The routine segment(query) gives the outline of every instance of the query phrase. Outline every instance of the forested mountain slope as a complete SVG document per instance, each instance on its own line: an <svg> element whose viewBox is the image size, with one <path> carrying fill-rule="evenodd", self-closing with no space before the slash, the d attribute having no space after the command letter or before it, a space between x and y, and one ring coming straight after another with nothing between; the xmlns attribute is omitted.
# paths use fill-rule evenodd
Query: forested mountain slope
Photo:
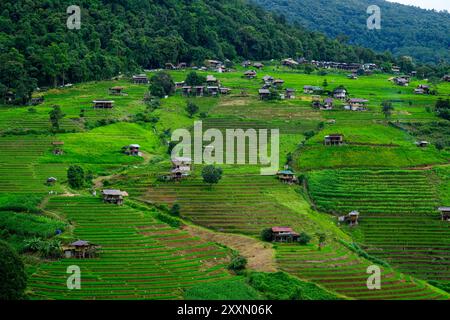
<svg viewBox="0 0 450 320"><path fill-rule="evenodd" d="M301 56L318 59L332 59L342 61L377 61L375 54L367 49L347 46L336 40L327 39L322 35L305 31L288 25L280 19L242 0L163 0L83 0L76 2L81 8L81 30L69 30L65 24L69 15L65 12L74 1L66 0L3 0L0 4L0 98L10 91L24 101L35 85L46 85L59 83L64 79L73 82L102 79L117 75L119 71L131 71L139 67L161 67L166 62L199 62L206 58L233 59L240 57L251 59L274 59L290 56Z"/></svg>
<svg viewBox="0 0 450 320"><path fill-rule="evenodd" d="M288 20L297 22L308 29L322 32L331 37L346 35L342 39L348 38L349 43L360 45L382 52L387 50L397 55L409 55L423 62L438 62L442 59L450 61L450 14L446 12L439 12L432 10L426 10L411 6L407 6L382 0L252 0L265 8L279 13L285 16ZM381 10L381 30L368 30L366 21L369 16L366 11L370 5L378 5Z"/></svg>

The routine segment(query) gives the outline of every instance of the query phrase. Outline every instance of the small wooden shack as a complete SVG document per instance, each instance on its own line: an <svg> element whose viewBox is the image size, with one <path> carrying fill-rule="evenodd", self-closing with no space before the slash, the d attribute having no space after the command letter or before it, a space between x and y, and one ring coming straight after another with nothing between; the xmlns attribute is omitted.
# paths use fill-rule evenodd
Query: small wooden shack
<svg viewBox="0 0 450 320"><path fill-rule="evenodd" d="M246 77L248 79L254 79L256 77L257 73L256 71L252 70L248 70L244 72L244 77Z"/></svg>
<svg viewBox="0 0 450 320"><path fill-rule="evenodd" d="M123 91L124 87L119 86L115 86L110 88L109 89L109 93L112 95L122 95L123 93Z"/></svg>
<svg viewBox="0 0 450 320"><path fill-rule="evenodd" d="M184 171L191 171L192 169L192 159L188 157L175 157L171 160L172 164L172 168L175 169L180 169Z"/></svg>
<svg viewBox="0 0 450 320"><path fill-rule="evenodd" d="M276 87L282 87L285 81L281 79L275 79L274 81L273 79L272 85Z"/></svg>
<svg viewBox="0 0 450 320"><path fill-rule="evenodd" d="M101 247L101 246L82 240L78 240L68 245L61 247L65 258L76 258L81 259L90 258L94 258L98 256L98 251Z"/></svg>
<svg viewBox="0 0 450 320"><path fill-rule="evenodd" d="M132 82L135 84L147 84L149 83L149 79L148 78L145 74L140 74L142 75L134 75L132 78Z"/></svg>
<svg viewBox="0 0 450 320"><path fill-rule="evenodd" d="M48 177L46 181L47 185L54 185L56 183L57 179L58 178L52 177Z"/></svg>
<svg viewBox="0 0 450 320"><path fill-rule="evenodd" d="M35 97L31 98L30 103L33 106L35 106L43 103L44 101L44 97L42 96L38 97Z"/></svg>
<svg viewBox="0 0 450 320"><path fill-rule="evenodd" d="M217 86L209 86L208 85L207 90L208 95L214 96L218 96L219 91L219 87Z"/></svg>
<svg viewBox="0 0 450 320"><path fill-rule="evenodd" d="M270 95L270 90L268 89L259 89L259 95L261 100L264 100L269 99Z"/></svg>
<svg viewBox="0 0 450 320"><path fill-rule="evenodd" d="M441 215L441 220L444 221L450 221L450 207L443 207L445 206L437 208L439 209L437 210L440 211Z"/></svg>
<svg viewBox="0 0 450 320"><path fill-rule="evenodd" d="M340 88L333 90L333 97L337 99L345 99L347 94L347 93L346 89Z"/></svg>
<svg viewBox="0 0 450 320"><path fill-rule="evenodd" d="M230 93L231 91L231 89L226 87L221 87L220 89L219 87L220 94L226 95Z"/></svg>
<svg viewBox="0 0 450 320"><path fill-rule="evenodd" d="M140 151L140 145L138 144L131 144L127 146L125 146L122 148L123 152L124 153L131 156L142 156L142 154Z"/></svg>
<svg viewBox="0 0 450 320"><path fill-rule="evenodd" d="M112 189L106 189L102 191L103 202L108 203L116 204L118 205L122 205L124 200L124 197L128 196L128 193L124 191Z"/></svg>
<svg viewBox="0 0 450 320"><path fill-rule="evenodd" d="M185 96L189 96L192 92L192 87L190 86L183 86L182 89L182 94Z"/></svg>
<svg viewBox="0 0 450 320"><path fill-rule="evenodd" d="M282 170L277 172L277 176L280 181L290 184L299 182L298 181L298 180L294 173L290 170Z"/></svg>
<svg viewBox="0 0 450 320"><path fill-rule="evenodd" d="M203 96L204 94L204 88L205 90L204 86L194 86L193 88L193 92L195 95L196 96Z"/></svg>
<svg viewBox="0 0 450 320"><path fill-rule="evenodd" d="M323 105L320 108L324 110L332 110L333 108L333 104L334 100L331 98L328 98L324 99Z"/></svg>
<svg viewBox="0 0 450 320"><path fill-rule="evenodd" d="M55 155L62 155L64 153L63 148L64 142L60 141L55 141L51 144L53 147L53 151L51 152Z"/></svg>
<svg viewBox="0 0 450 320"><path fill-rule="evenodd" d="M423 148L428 146L429 144L429 142L424 140L420 140L422 141L417 141L416 144L418 147L422 147Z"/></svg>
<svg viewBox="0 0 450 320"><path fill-rule="evenodd" d="M262 79L264 83L269 85L273 83L272 82L274 81L274 78L271 76L267 75L262 78Z"/></svg>
<svg viewBox="0 0 450 320"><path fill-rule="evenodd" d="M218 86L219 82L217 78L212 75L207 75L206 80L207 85L210 86Z"/></svg>
<svg viewBox="0 0 450 320"><path fill-rule="evenodd" d="M264 64L260 62L257 62L253 63L253 66L258 69L260 69L264 67Z"/></svg>
<svg viewBox="0 0 450 320"><path fill-rule="evenodd" d="M285 98L288 99L295 99L295 89L289 88L288 87L285 91Z"/></svg>
<svg viewBox="0 0 450 320"><path fill-rule="evenodd" d="M360 215L358 211L351 211L350 213L344 216L337 217L339 222L347 223L351 226L357 225L358 223L359 215Z"/></svg>
<svg viewBox="0 0 450 320"><path fill-rule="evenodd" d="M93 103L93 108L100 109L110 109L114 107L114 101L110 100L94 100Z"/></svg>
<svg viewBox="0 0 450 320"><path fill-rule="evenodd" d="M271 228L272 232L272 241L277 242L297 242L299 238L299 234L293 231L293 229L289 227L273 227Z"/></svg>
<svg viewBox="0 0 450 320"><path fill-rule="evenodd" d="M324 138L324 144L327 145L342 145L344 141L343 139L343 135L341 134L329 134L331 135L326 135Z"/></svg>
<svg viewBox="0 0 450 320"><path fill-rule="evenodd" d="M352 99L347 100L348 106L345 107L345 109L355 111L363 111L367 110L367 103L370 102L366 99L356 98L352 98Z"/></svg>

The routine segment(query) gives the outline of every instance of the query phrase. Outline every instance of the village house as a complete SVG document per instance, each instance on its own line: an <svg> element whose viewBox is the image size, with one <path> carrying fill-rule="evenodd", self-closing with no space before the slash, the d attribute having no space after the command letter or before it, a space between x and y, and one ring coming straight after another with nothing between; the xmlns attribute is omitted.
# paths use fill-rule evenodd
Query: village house
<svg viewBox="0 0 450 320"><path fill-rule="evenodd" d="M339 88L335 89L333 93L333 97L337 99L345 99L347 95L347 93L346 89L342 88Z"/></svg>
<svg viewBox="0 0 450 320"><path fill-rule="evenodd" d="M254 67L258 69L260 69L264 67L264 64L259 62L255 62L254 64L253 62L253 67Z"/></svg>
<svg viewBox="0 0 450 320"><path fill-rule="evenodd" d="M77 259L93 258L97 257L97 253L101 246L88 242L90 241L79 240L65 246L62 246L62 250L65 258L79 258Z"/></svg>
<svg viewBox="0 0 450 320"><path fill-rule="evenodd" d="M438 212L439 210L441 214L441 220L444 221L450 221L450 207L445 207L443 206L438 208Z"/></svg>
<svg viewBox="0 0 450 320"><path fill-rule="evenodd" d="M323 90L322 88L318 86L313 86L307 85L303 87L303 90L305 94L321 94Z"/></svg>
<svg viewBox="0 0 450 320"><path fill-rule="evenodd" d="M391 68L391 70L392 72L397 74L400 73L400 67L393 65Z"/></svg>
<svg viewBox="0 0 450 320"><path fill-rule="evenodd" d="M136 84L147 84L149 83L149 79L148 78L145 74L140 74L142 75L134 75L132 78L133 83Z"/></svg>
<svg viewBox="0 0 450 320"><path fill-rule="evenodd" d="M102 191L103 202L108 203L120 205L122 205L124 200L124 197L128 196L128 193L124 191L112 189L106 189Z"/></svg>
<svg viewBox="0 0 450 320"><path fill-rule="evenodd" d="M206 80L207 85L210 86L218 86L219 84L219 82L217 78L212 75L207 75Z"/></svg>
<svg viewBox="0 0 450 320"><path fill-rule="evenodd" d="M94 100L93 103L93 108L108 109L110 109L114 107L114 101L110 100Z"/></svg>
<svg viewBox="0 0 450 320"><path fill-rule="evenodd" d="M216 69L224 64L220 61L216 60L206 60L205 62L205 66L209 68L213 68Z"/></svg>
<svg viewBox="0 0 450 320"><path fill-rule="evenodd" d="M35 106L43 103L44 101L44 97L42 96L38 97L35 97L31 98L30 103L33 106Z"/></svg>
<svg viewBox="0 0 450 320"><path fill-rule="evenodd" d="M248 68L250 65L251 67L251 61L247 60L243 61L241 65L243 66L241 67Z"/></svg>
<svg viewBox="0 0 450 320"><path fill-rule="evenodd" d="M358 224L359 215L360 215L358 211L351 211L350 213L345 216L342 216L338 217L338 221L341 222L345 222L349 223L350 226L353 226Z"/></svg>
<svg viewBox="0 0 450 320"><path fill-rule="evenodd" d="M64 142L60 141L55 141L50 144L53 146L53 151L51 152L55 155L61 155L65 152L63 152L63 148Z"/></svg>
<svg viewBox="0 0 450 320"><path fill-rule="evenodd" d="M176 157L172 159L172 168L170 176L171 179L175 180L179 180L184 177L188 176L192 169L192 159L188 157Z"/></svg>
<svg viewBox="0 0 450 320"><path fill-rule="evenodd" d="M57 178L53 177L48 177L46 181L47 185L53 185L57 182Z"/></svg>
<svg viewBox="0 0 450 320"><path fill-rule="evenodd" d="M288 87L285 91L285 95L286 99L295 99L295 89L289 88Z"/></svg>
<svg viewBox="0 0 450 320"><path fill-rule="evenodd" d="M181 87L185 86L185 81L180 81L182 82L175 82L175 88L178 89L183 88Z"/></svg>
<svg viewBox="0 0 450 320"><path fill-rule="evenodd" d="M202 96L204 95L204 91L205 87L203 86L194 86L193 88L193 92L195 95L196 96Z"/></svg>
<svg viewBox="0 0 450 320"><path fill-rule="evenodd" d="M282 62L281 62L283 66L294 67L299 65L299 63L291 58L287 58L287 59L282 60Z"/></svg>
<svg viewBox="0 0 450 320"><path fill-rule="evenodd" d="M444 75L442 79L443 81L450 82L450 75Z"/></svg>
<svg viewBox="0 0 450 320"><path fill-rule="evenodd" d="M182 93L184 96L188 96L190 95L192 91L192 87L190 86L183 86L182 89Z"/></svg>
<svg viewBox="0 0 450 320"><path fill-rule="evenodd" d="M422 147L423 148L428 146L429 144L429 142L424 140L420 141L417 141L416 144L418 147Z"/></svg>
<svg viewBox="0 0 450 320"><path fill-rule="evenodd" d="M321 102L320 104L321 98L321 97L317 95L313 95L312 98L312 107L315 108L320 108L321 106Z"/></svg>
<svg viewBox="0 0 450 320"><path fill-rule="evenodd" d="M299 234L293 231L293 229L289 227L273 227L271 228L272 234L272 241L277 242L297 242L299 238Z"/></svg>
<svg viewBox="0 0 450 320"><path fill-rule="evenodd" d="M332 110L333 108L333 104L334 100L331 98L327 98L325 99L324 100L323 104L320 108L320 109L325 110Z"/></svg>
<svg viewBox="0 0 450 320"><path fill-rule="evenodd" d="M122 150L124 154L132 156L142 156L142 154L140 151L140 145L136 144L131 144L127 146L124 146L122 149Z"/></svg>
<svg viewBox="0 0 450 320"><path fill-rule="evenodd" d="M279 88L280 87L282 87L285 81L281 79L275 79L272 83L272 85Z"/></svg>
<svg viewBox="0 0 450 320"><path fill-rule="evenodd" d="M409 84L410 77L408 76L401 76L394 78L394 83L400 86L408 86Z"/></svg>
<svg viewBox="0 0 450 320"><path fill-rule="evenodd" d="M248 70L244 72L244 76L248 79L254 79L256 77L257 73L256 71L252 70Z"/></svg>
<svg viewBox="0 0 450 320"><path fill-rule="evenodd" d="M271 85L274 80L275 79L271 76L267 75L262 78L262 79L265 84L270 85Z"/></svg>
<svg viewBox="0 0 450 320"><path fill-rule="evenodd" d="M219 87L217 86L209 86L205 89L207 89L207 93L212 96L218 96L219 91Z"/></svg>
<svg viewBox="0 0 450 320"><path fill-rule="evenodd" d="M366 111L367 109L367 103L370 102L366 99L354 98L347 100L348 105L344 107L346 109L344 110L361 111Z"/></svg>
<svg viewBox="0 0 450 320"><path fill-rule="evenodd" d="M415 90L414 91L415 94L429 94L430 92L430 87L429 85L419 84Z"/></svg>
<svg viewBox="0 0 450 320"><path fill-rule="evenodd" d="M270 95L270 90L268 89L259 89L259 95L261 100L264 100L269 99Z"/></svg>
<svg viewBox="0 0 450 320"><path fill-rule="evenodd" d="M355 74L354 73L347 75L347 78L350 79L354 80L358 79L358 76Z"/></svg>
<svg viewBox="0 0 450 320"><path fill-rule="evenodd" d="M181 62L177 65L177 69L183 69L187 68L187 63L185 62Z"/></svg>
<svg viewBox="0 0 450 320"><path fill-rule="evenodd" d="M178 69L171 63L165 63L165 69L169 70L173 70Z"/></svg>
<svg viewBox="0 0 450 320"><path fill-rule="evenodd" d="M231 89L226 87L221 87L219 88L220 94L226 95L230 93L231 91Z"/></svg>
<svg viewBox="0 0 450 320"><path fill-rule="evenodd" d="M286 169L287 170L282 170L277 172L277 176L280 181L290 184L299 182L298 181L298 180L294 173L290 170Z"/></svg>
<svg viewBox="0 0 450 320"><path fill-rule="evenodd" d="M121 95L123 94L123 90L125 88L120 86L115 86L110 88L109 89L109 94L114 95Z"/></svg>
<svg viewBox="0 0 450 320"><path fill-rule="evenodd" d="M329 134L331 135L326 135L324 138L324 144L327 145L342 145L344 141L343 136L342 134Z"/></svg>

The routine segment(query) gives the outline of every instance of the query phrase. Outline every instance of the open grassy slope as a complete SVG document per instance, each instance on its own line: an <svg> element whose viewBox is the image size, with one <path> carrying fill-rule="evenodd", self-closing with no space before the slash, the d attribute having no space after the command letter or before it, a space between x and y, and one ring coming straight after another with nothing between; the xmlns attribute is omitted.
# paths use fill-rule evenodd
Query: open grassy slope
<svg viewBox="0 0 450 320"><path fill-rule="evenodd" d="M196 165L192 176L178 183L160 182L156 178L170 170L169 154L160 134L169 129L190 128L199 117L189 118L185 111L186 99L179 93L161 101L161 106L152 113L160 119L155 125L132 122L133 115L146 109L142 99L148 86L135 86L124 80L86 83L62 90L51 90L45 93L45 104L35 107L36 113L29 112L27 107L0 107L0 147L0 201L2 194L47 195L42 205L45 214L59 217L72 225L62 236L86 239L103 246L98 259L47 261L31 268L30 295L35 299L101 299L114 298L137 299L174 299L200 296L212 288L229 284L241 291L242 297L254 298L258 296L226 270L228 249L163 223L152 209L140 210L127 205L119 207L104 204L85 190L70 190L65 182L68 165L78 164L95 175L97 192L102 188L101 181L106 180L105 187L125 189L133 200L164 209L164 205L180 204L182 219L214 231L248 235L258 241L261 229L278 225L292 226L297 232L305 231L314 238L309 245L274 244L276 268L301 279L315 283L335 294L349 299L449 299L448 294L428 284L426 280L447 281L449 276L448 261L448 237L449 225L437 219L436 205L449 205L449 148L438 151L433 144L423 149L414 146L417 136L388 124L380 110L382 100L392 100L395 109L390 121L429 123L439 120L431 110L438 96L413 96L413 89L419 82L414 79L410 87L397 87L387 80L391 75L377 74L353 80L338 72L321 76L317 74L306 75L275 66L266 66L254 80L243 79L240 66L237 72L215 74L224 86L233 88L230 96L215 98L191 98L207 116L203 121L203 129L264 128L280 128L280 167L286 162L288 153L295 154L292 164L297 174L307 176L307 188L282 184L274 176L260 176L258 166L223 165L224 175L220 183L210 188L201 181L201 165ZM333 111L320 111L311 108L311 96L302 93L303 85L321 85L326 77L329 89L345 84L351 96L370 99L368 112L344 111L340 102ZM286 81L284 87L297 89L296 99L265 102L259 100L256 94L265 73ZM122 84L129 96L111 97L117 104L113 110L95 111L90 108L90 100L108 97L107 88ZM366 268L378 261L369 257L379 257L391 264L382 268L382 290L368 290ZM69 291L65 289L66 267L75 263L82 267L82 291ZM53 104L59 104L66 116L61 126L67 133L49 134L48 112ZM352 229L337 225L332 213L345 213L358 209L362 215L360 224ZM322 146L323 136L330 133L344 133L347 144L338 148ZM121 147L132 143L140 144L145 157L128 157L121 153ZM52 156L50 142L64 140L65 155ZM353 241L359 243L371 256L365 257L348 248ZM437 85L439 96L446 97L450 94L450 83L441 83ZM324 232L327 237L325 248L318 250L316 234ZM35 130L34 135L12 135L10 129ZM184 80L187 71L175 71L170 73L176 81ZM58 178L56 185L49 188L44 182L51 176ZM119 122L99 126L98 120L109 119ZM85 108L85 116L80 118L80 110ZM56 191L59 195L48 195L50 191Z"/></svg>

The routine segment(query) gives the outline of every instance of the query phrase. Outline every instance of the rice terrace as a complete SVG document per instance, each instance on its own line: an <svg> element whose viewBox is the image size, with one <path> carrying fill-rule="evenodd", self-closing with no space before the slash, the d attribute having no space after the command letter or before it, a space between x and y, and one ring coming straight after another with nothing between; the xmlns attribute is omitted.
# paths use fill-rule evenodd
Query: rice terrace
<svg viewBox="0 0 450 320"><path fill-rule="evenodd" d="M91 1L81 1L81 25L65 26L67 1L6 2L0 6L0 233L1 300L450 300L450 65L444 61L434 63L350 45L312 31L306 37L297 26L244 1L196 1L192 8L178 0L164 5L156 1ZM53 27L49 21L32 32L33 20L45 16L65 23ZM172 24L179 31L172 33L165 27ZM211 21L223 16L220 26Z"/></svg>

